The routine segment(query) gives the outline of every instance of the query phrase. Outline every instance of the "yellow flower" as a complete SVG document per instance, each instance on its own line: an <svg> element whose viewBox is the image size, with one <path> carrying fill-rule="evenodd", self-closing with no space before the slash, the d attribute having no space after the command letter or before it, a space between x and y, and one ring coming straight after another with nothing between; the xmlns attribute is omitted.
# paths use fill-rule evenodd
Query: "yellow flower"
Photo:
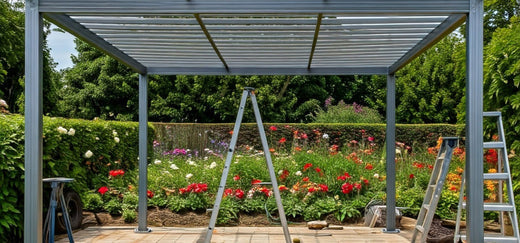
<svg viewBox="0 0 520 243"><path fill-rule="evenodd" d="M497 170L494 168L492 168L488 170L488 173L497 173Z"/></svg>

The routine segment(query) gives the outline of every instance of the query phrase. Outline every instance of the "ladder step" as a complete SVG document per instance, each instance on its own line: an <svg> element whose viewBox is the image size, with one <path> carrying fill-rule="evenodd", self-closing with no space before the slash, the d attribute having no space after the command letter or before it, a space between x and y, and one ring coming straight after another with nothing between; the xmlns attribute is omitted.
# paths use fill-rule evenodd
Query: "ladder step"
<svg viewBox="0 0 520 243"><path fill-rule="evenodd" d="M427 210L431 209L430 208L430 204L424 204L422 205L424 209L425 208Z"/></svg>
<svg viewBox="0 0 520 243"><path fill-rule="evenodd" d="M497 111L492 111L488 112L483 112L483 116L486 117L496 117L501 116L501 112Z"/></svg>
<svg viewBox="0 0 520 243"><path fill-rule="evenodd" d="M484 173L483 176L484 180L508 180L509 178L509 174L507 173Z"/></svg>
<svg viewBox="0 0 520 243"><path fill-rule="evenodd" d="M261 183L257 183L257 185L272 185L272 182L259 182Z"/></svg>
<svg viewBox="0 0 520 243"><path fill-rule="evenodd" d="M422 233L424 233L425 230L423 229L425 228L419 225L417 225L416 224L415 229Z"/></svg>
<svg viewBox="0 0 520 243"><path fill-rule="evenodd" d="M207 214L208 213L213 212L213 209L211 207L210 209L206 209Z"/></svg>
<svg viewBox="0 0 520 243"><path fill-rule="evenodd" d="M504 142L484 142L483 146L485 150L486 149L504 149L505 147L505 146Z"/></svg>
<svg viewBox="0 0 520 243"><path fill-rule="evenodd" d="M515 237L511 236L503 236L499 235L495 236L488 235L484 235L484 242L505 242L503 243L513 242L518 243L519 239ZM460 237L461 240L466 240L467 236L465 235L462 235L455 237L458 238Z"/></svg>
<svg viewBox="0 0 520 243"><path fill-rule="evenodd" d="M484 211L498 211L509 212L513 212L515 208L514 207L513 205L505 203L484 203ZM466 202L463 202L462 206L464 210L466 207Z"/></svg>

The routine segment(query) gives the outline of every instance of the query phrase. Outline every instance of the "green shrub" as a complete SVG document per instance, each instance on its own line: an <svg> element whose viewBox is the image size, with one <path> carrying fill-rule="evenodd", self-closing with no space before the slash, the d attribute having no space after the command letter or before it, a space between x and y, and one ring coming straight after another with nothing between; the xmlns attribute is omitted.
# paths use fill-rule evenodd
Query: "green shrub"
<svg viewBox="0 0 520 243"><path fill-rule="evenodd" d="M308 221L321 219L321 217L329 214L334 212L336 210L337 206L336 202L334 198L328 197L324 197L320 198L316 198L314 202L306 204L308 205L304 210L303 214L304 220Z"/></svg>
<svg viewBox="0 0 520 243"><path fill-rule="evenodd" d="M123 203L123 208L126 208L134 210L137 209L139 198L137 194L131 193L125 193L123 196L122 205Z"/></svg>
<svg viewBox="0 0 520 243"><path fill-rule="evenodd" d="M99 193L86 193L83 198L82 201L83 201L84 209L94 212L98 212L102 211L104 206L102 197L101 196Z"/></svg>
<svg viewBox="0 0 520 243"><path fill-rule="evenodd" d="M187 211L187 200L184 198L180 196L170 196L167 202L167 207L174 212L179 213L184 212L186 209Z"/></svg>
<svg viewBox="0 0 520 243"><path fill-rule="evenodd" d="M238 202L233 198L229 197L224 197L226 198L223 198L221 203L219 213L217 219L217 224L221 225L222 224L228 224L238 219L238 214L240 210L240 207Z"/></svg>
<svg viewBox="0 0 520 243"><path fill-rule="evenodd" d="M342 100L336 105L332 106L328 106L326 110L322 110L318 111L314 118L313 122L318 123L382 123L383 119L381 115L375 110L367 107L364 107L355 103L351 105L345 104Z"/></svg>
<svg viewBox="0 0 520 243"><path fill-rule="evenodd" d="M105 203L104 207L107 212L112 215L121 215L122 211L123 205L119 199L115 198Z"/></svg>
<svg viewBox="0 0 520 243"><path fill-rule="evenodd" d="M137 214L135 210L129 209L123 209L122 217L126 223L131 223L135 222L136 218L137 218Z"/></svg>

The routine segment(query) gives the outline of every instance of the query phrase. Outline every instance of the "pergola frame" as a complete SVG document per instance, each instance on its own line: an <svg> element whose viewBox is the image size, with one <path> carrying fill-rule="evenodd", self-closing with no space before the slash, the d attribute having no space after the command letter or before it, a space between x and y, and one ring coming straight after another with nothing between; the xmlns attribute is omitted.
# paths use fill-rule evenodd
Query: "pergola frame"
<svg viewBox="0 0 520 243"><path fill-rule="evenodd" d="M372 74L387 75L387 125L386 129L387 195L387 232L396 233L395 218L395 73L412 60L466 21L467 25L466 134L466 172L468 241L483 242L483 167L481 163L483 154L483 0L352 0L348 1L334 0L261 0L227 0L217 2L213 0L115 0L111 1L97 0L74 1L70 0L26 0L25 72L25 179L24 242L42 242L42 21L43 17L88 43L95 46L139 73L139 216L137 232L147 232L146 212L147 162L147 74L180 75L335 75Z"/></svg>

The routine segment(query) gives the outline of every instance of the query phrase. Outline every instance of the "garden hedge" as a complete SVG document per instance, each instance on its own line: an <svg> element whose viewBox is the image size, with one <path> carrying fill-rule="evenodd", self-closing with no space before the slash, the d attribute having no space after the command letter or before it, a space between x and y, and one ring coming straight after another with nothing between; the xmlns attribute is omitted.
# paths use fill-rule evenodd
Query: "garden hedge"
<svg viewBox="0 0 520 243"><path fill-rule="evenodd" d="M96 189L108 179L108 171L114 169L133 170L138 167L138 123L134 122L90 121L84 120L43 117L43 177L68 177L76 179L69 186L81 194L87 191ZM15 242L20 240L23 234L24 166L24 117L19 115L0 115L0 182L2 186L0 194L1 213L0 218L0 242ZM154 131L153 127L149 126L149 151L151 151ZM92 155L86 152L91 151Z"/></svg>
<svg viewBox="0 0 520 243"><path fill-rule="evenodd" d="M340 147L348 143L353 140L361 141L365 139L369 136L374 137L374 142L381 144L385 141L386 128L386 124L297 124L275 123L267 123L263 125L268 138L273 143L282 137L286 138L287 144L291 144L292 140L297 138L295 131L299 134L306 133L310 142L323 139L323 135L327 134L330 145L335 144ZM201 151L205 148L210 147L211 143L226 143L230 141L234 124L229 123L225 124L169 123L153 123L156 130L156 138L164 146L172 148L184 148L197 149ZM411 146L429 147L435 145L439 136L463 136L464 132L464 125L440 124L396 124L396 140ZM241 127L237 145L247 145L254 146L260 149L261 145L260 139L256 123L244 123ZM271 127L276 127L276 137L272 136Z"/></svg>

